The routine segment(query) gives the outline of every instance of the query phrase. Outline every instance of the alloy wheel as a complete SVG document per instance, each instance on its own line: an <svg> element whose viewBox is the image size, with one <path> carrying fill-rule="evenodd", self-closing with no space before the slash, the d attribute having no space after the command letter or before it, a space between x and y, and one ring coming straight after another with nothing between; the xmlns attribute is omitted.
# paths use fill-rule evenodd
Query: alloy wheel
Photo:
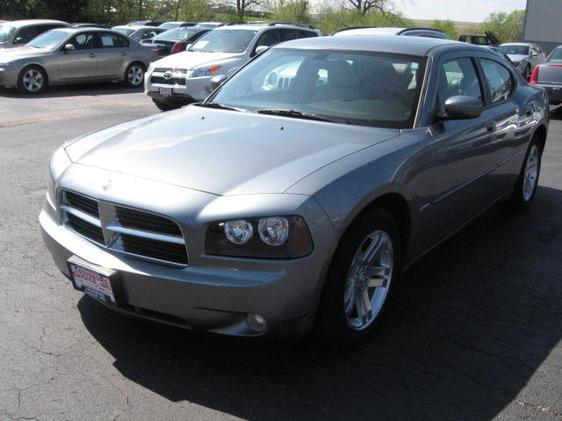
<svg viewBox="0 0 562 421"><path fill-rule="evenodd" d="M138 65L134 65L130 67L127 75L128 81L131 85L135 86L139 86L143 82L144 76L144 70Z"/></svg>
<svg viewBox="0 0 562 421"><path fill-rule="evenodd" d="M355 254L349 270L346 282L344 296L344 308L348 325L355 330L363 330L370 326L382 309L390 288L394 265L393 247L392 240L389 234L378 229L365 237Z"/></svg>
<svg viewBox="0 0 562 421"><path fill-rule="evenodd" d="M538 179L539 163L539 154L538 147L533 144L529 152L525 166L523 181L523 187L522 191L523 195L523 198L525 202L529 201L532 197L535 191L537 184Z"/></svg>
<svg viewBox="0 0 562 421"><path fill-rule="evenodd" d="M39 71L35 69L29 69L24 72L22 79L22 83L25 90L31 93L35 93L40 91L42 89L45 82L43 74Z"/></svg>

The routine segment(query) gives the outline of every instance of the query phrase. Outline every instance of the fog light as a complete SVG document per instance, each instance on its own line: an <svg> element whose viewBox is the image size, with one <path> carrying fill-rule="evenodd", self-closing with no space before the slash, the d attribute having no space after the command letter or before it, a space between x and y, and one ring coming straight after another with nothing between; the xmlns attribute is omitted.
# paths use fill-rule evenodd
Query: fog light
<svg viewBox="0 0 562 421"><path fill-rule="evenodd" d="M247 316L247 322L250 328L256 332L262 332L266 329L267 325L267 323L264 317L258 314L253 313L249 313Z"/></svg>

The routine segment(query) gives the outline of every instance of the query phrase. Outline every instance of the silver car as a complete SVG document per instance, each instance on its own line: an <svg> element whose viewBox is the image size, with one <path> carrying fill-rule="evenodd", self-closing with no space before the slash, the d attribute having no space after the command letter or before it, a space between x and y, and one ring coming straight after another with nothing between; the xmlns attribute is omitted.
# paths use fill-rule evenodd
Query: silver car
<svg viewBox="0 0 562 421"><path fill-rule="evenodd" d="M154 52L121 34L116 32L97 28L65 28L52 30L38 37L23 47L4 51L0 55L0 86L8 88L17 87L25 93L34 94L41 92L48 86L77 83L107 81L124 81L131 87L142 87L145 71L154 57Z"/></svg>
<svg viewBox="0 0 562 421"><path fill-rule="evenodd" d="M360 343L372 333L401 271L496 202L513 209L527 209L535 196L548 127L547 98L544 89L529 86L505 59L485 48L438 39L378 35L374 36L309 38L278 45L248 64L201 104L113 127L66 143L52 155L47 202L39 218L46 244L60 270L71 279L74 287L115 310L178 326L230 335L259 336L268 333L302 334L313 329L326 341L346 347Z"/></svg>
<svg viewBox="0 0 562 421"><path fill-rule="evenodd" d="M542 49L538 45L531 43L506 43L500 45L498 48L506 54L507 54L512 63L516 66L524 77L524 78L528 80L533 69L538 65L544 62L546 55Z"/></svg>
<svg viewBox="0 0 562 421"><path fill-rule="evenodd" d="M23 46L38 36L50 30L58 28L71 27L71 25L65 22L55 20L39 19L30 19L28 20L21 20L6 22L0 22L0 49L19 47Z"/></svg>
<svg viewBox="0 0 562 421"><path fill-rule="evenodd" d="M110 28L115 31L123 34L133 39L138 42L147 41L151 40L157 35L166 31L167 29L163 27L147 26L122 25Z"/></svg>
<svg viewBox="0 0 562 421"><path fill-rule="evenodd" d="M320 36L319 31L307 26L280 24L244 24L223 26L212 30L200 38L184 52L168 56L153 63L148 70L145 85L145 93L150 96L157 107L164 111L180 107L189 103L205 99L216 86L211 82L215 78L224 78L239 68L262 51L275 44L294 39ZM196 27L208 27L209 23L201 23Z"/></svg>

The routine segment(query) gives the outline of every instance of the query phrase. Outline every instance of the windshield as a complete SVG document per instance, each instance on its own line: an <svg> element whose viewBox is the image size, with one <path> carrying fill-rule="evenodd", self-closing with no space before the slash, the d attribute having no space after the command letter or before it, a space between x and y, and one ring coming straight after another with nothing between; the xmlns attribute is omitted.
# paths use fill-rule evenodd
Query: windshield
<svg viewBox="0 0 562 421"><path fill-rule="evenodd" d="M556 49L552 51L552 52L546 60L548 62L562 62L562 48L556 48Z"/></svg>
<svg viewBox="0 0 562 421"><path fill-rule="evenodd" d="M15 29L14 27L4 24L0 24L0 42L6 42L10 40L11 36Z"/></svg>
<svg viewBox="0 0 562 421"><path fill-rule="evenodd" d="M411 128L414 120L424 73L425 58L369 52L285 49L271 50L244 68L210 98L209 102L236 109L243 109L254 112L283 115L298 118L308 117L340 123L392 128Z"/></svg>
<svg viewBox="0 0 562 421"><path fill-rule="evenodd" d="M169 30L160 34L154 38L154 40L171 41L175 41L186 40L190 38L195 34L200 31L200 29L188 28L184 27L180 27L175 29Z"/></svg>
<svg viewBox="0 0 562 421"><path fill-rule="evenodd" d="M499 47L499 48L507 54L512 55L528 55L529 53L529 47L527 46L515 45L504 45Z"/></svg>
<svg viewBox="0 0 562 421"><path fill-rule="evenodd" d="M120 33L128 36L136 30L129 28L119 28L115 27L111 29Z"/></svg>
<svg viewBox="0 0 562 421"><path fill-rule="evenodd" d="M31 47L45 49L53 49L55 48L64 42L64 40L68 38L68 33L63 31L51 30L35 38L30 42L26 45Z"/></svg>
<svg viewBox="0 0 562 421"><path fill-rule="evenodd" d="M214 52L239 53L244 52L257 32L256 30L213 30L205 35L196 42L189 50L199 52Z"/></svg>

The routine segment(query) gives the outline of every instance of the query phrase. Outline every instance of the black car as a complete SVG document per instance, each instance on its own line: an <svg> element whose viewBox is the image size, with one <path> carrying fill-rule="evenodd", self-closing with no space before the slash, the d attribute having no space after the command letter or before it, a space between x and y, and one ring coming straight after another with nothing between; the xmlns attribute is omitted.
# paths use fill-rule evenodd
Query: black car
<svg viewBox="0 0 562 421"><path fill-rule="evenodd" d="M161 57L185 51L187 46L193 43L203 35L211 30L210 28L190 27L179 27L169 30L158 35L152 39L152 46L157 56Z"/></svg>
<svg viewBox="0 0 562 421"><path fill-rule="evenodd" d="M473 34L467 35L467 34L459 36L459 41L468 43L476 45L489 46L498 46L500 43L496 36L492 32L487 31L484 35L471 35Z"/></svg>
<svg viewBox="0 0 562 421"><path fill-rule="evenodd" d="M558 105L562 104L562 46L559 46L553 50L543 63L534 67L530 77L529 83L541 86L545 88L549 97L549 101L551 105Z"/></svg>

